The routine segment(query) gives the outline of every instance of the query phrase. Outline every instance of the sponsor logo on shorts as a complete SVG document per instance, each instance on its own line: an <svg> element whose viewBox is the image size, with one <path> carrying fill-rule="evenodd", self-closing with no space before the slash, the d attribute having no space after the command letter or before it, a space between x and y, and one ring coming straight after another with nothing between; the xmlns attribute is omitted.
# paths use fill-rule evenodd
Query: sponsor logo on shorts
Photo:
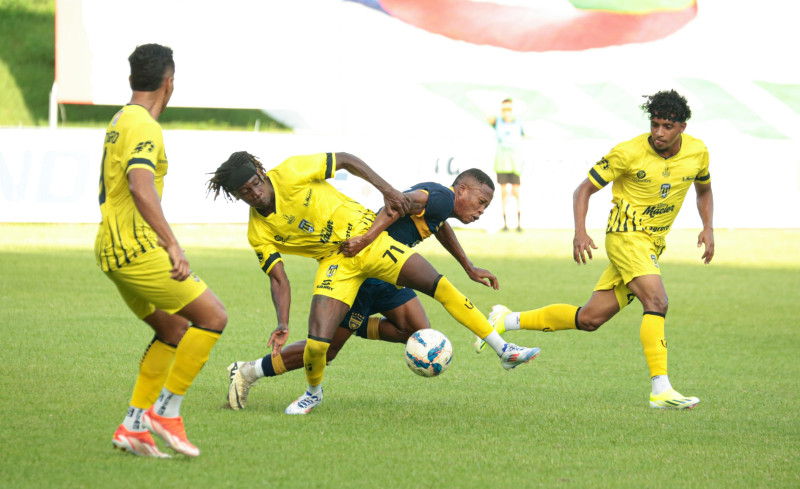
<svg viewBox="0 0 800 489"><path fill-rule="evenodd" d="M659 268L656 255L652 254L651 255L651 259L653 262L655 267L658 268Z"/></svg>
<svg viewBox="0 0 800 489"><path fill-rule="evenodd" d="M316 289L321 289L333 291L333 288L331 285L331 280L326 278L323 282L316 286Z"/></svg>
<svg viewBox="0 0 800 489"><path fill-rule="evenodd" d="M328 278L332 278L335 274L338 268L338 265L330 265L327 271L326 275Z"/></svg>

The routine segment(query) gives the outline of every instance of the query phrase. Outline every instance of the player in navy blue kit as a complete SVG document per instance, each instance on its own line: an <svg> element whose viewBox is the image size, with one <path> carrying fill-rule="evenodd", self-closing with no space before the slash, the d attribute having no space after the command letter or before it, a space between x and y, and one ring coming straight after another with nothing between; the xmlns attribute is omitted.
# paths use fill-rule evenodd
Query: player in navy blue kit
<svg viewBox="0 0 800 489"><path fill-rule="evenodd" d="M456 258L471 279L497 289L499 285L496 276L487 270L475 267L467 257L447 219L453 217L465 224L477 221L493 199L494 185L491 178L481 170L472 169L459 174L451 187L431 182L416 184L404 193L410 204L410 212L401 218L396 214L391 218L384 208L377 215L374 223L367 233L349 239L341 245L341 251L347 256L354 256L384 231L397 241L412 247L432 235ZM334 335L327 353L328 362L332 361L353 333L360 337L403 344L415 331L430 327L424 308L413 290L396 286L376 279L369 279L363 283L351 308ZM303 368L304 340L281 348L274 348L272 354L251 362L235 362L228 367L230 381L228 393L228 401L232 409L241 409L245 407L250 388L259 378L280 375L288 371ZM383 317L371 316L379 312Z"/></svg>

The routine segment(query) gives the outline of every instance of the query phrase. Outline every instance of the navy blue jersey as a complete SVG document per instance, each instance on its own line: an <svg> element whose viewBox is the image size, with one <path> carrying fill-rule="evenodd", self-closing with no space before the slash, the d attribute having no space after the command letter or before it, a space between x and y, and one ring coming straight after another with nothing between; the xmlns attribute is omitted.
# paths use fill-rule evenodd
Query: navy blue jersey
<svg viewBox="0 0 800 489"><path fill-rule="evenodd" d="M453 190L440 184L431 182L425 182L413 186L405 192L420 190L428 192L428 201L423 212L418 215L407 215L400 218L387 228L388 235L402 243L412 247L438 231L454 210L455 195ZM370 315L392 309L400 306L417 296L413 290L405 288L398 289L394 285L386 283L376 279L368 279L361 286L352 307L339 326L355 331L362 326Z"/></svg>
<svg viewBox="0 0 800 489"><path fill-rule="evenodd" d="M453 189L440 184L431 182L425 182L414 185L405 192L420 190L428 192L428 202L423 212L418 215L407 215L400 218L387 228L388 234L396 240L411 247L413 247L439 230L444 223L453 213L455 200L455 195Z"/></svg>

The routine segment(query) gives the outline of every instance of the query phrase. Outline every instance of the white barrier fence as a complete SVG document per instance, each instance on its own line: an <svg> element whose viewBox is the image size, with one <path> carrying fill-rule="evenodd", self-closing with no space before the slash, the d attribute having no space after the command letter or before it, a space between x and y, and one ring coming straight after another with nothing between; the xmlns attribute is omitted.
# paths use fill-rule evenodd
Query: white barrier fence
<svg viewBox="0 0 800 489"><path fill-rule="evenodd" d="M234 151L245 150L258 156L268 169L294 154L346 151L361 157L388 181L401 190L422 180L450 184L458 172L475 166L492 175L494 140L456 139L423 140L418 138L330 136L244 132L164 131L169 165L162 205L168 220L175 223L222 223L247 221L246 205L207 198L205 184L211 172ZM100 218L97 199L103 129L0 129L0 222L41 222L76 223L97 222ZM704 139L711 151L711 171L715 200L715 228L800 228L800 161L792 140L778 141L739 138L734 141ZM617 141L595 140L570 141L560 140L543 141L529 140L526 147L527 161L522 180L522 223L524 228L572 229L572 193L593 163L605 154ZM358 178L341 171L333 183L353 198L376 210L383 203L378 193ZM593 228L603 228L609 207L610 188L594 196L586 223ZM502 225L499 191L487 213L474 227L496 230ZM691 191L674 227L696 228L700 226ZM508 208L510 225L516 224L516 208Z"/></svg>

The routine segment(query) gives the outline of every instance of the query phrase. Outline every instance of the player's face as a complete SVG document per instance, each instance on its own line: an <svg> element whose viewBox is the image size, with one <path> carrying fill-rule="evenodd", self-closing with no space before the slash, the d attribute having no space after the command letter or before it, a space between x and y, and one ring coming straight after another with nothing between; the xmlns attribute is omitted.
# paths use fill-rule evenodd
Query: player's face
<svg viewBox="0 0 800 489"><path fill-rule="evenodd" d="M252 207L259 209L268 207L271 201L271 197L266 187L264 180L257 174L256 174L236 191L232 193L236 198L242 200Z"/></svg>
<svg viewBox="0 0 800 489"><path fill-rule="evenodd" d="M494 191L485 184L479 184L470 181L469 185L462 185L458 187L459 196L456 200L455 204L454 213L456 218L463 223L467 224L477 221L489 205L493 197Z"/></svg>
<svg viewBox="0 0 800 489"><path fill-rule="evenodd" d="M676 153L680 146L680 136L685 130L686 124L664 119L653 117L651 120L651 143L655 150L660 154L670 156Z"/></svg>

